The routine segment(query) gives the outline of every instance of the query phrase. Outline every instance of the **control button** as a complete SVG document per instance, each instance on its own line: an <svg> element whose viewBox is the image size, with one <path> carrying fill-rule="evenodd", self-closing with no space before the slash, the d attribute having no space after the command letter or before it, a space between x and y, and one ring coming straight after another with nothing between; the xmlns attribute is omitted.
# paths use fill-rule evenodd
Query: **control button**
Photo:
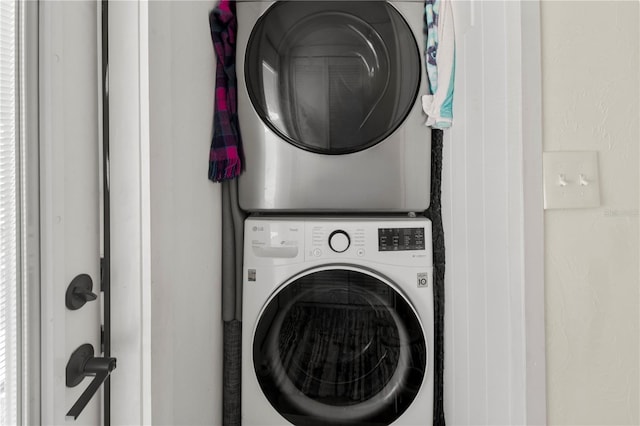
<svg viewBox="0 0 640 426"><path fill-rule="evenodd" d="M345 231L341 230L336 230L330 234L329 239L329 246L334 252L341 253L345 251L349 248L350 244L350 237Z"/></svg>
<svg viewBox="0 0 640 426"><path fill-rule="evenodd" d="M365 250L361 248L357 250L357 256L361 257L364 256L365 252Z"/></svg>
<svg viewBox="0 0 640 426"><path fill-rule="evenodd" d="M322 253L321 249L317 248L313 250L313 256L318 257L319 257L323 254Z"/></svg>

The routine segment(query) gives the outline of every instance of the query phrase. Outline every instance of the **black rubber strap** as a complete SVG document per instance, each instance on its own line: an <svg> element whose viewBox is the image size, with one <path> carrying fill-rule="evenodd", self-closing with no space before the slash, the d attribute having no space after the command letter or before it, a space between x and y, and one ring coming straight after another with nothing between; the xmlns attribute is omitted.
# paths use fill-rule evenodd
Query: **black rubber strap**
<svg viewBox="0 0 640 426"><path fill-rule="evenodd" d="M432 129L431 186L431 199L429 208L424 215L432 221L434 268L434 383L433 426L445 426L445 420L443 399L444 351L444 324L445 290L444 284L445 270L445 250L444 231L442 222L441 203L442 162L443 142L443 130Z"/></svg>
<svg viewBox="0 0 640 426"><path fill-rule="evenodd" d="M222 426L241 426L241 352L242 348L241 343L241 332L242 322L235 320L223 322L224 353L223 362L223 413Z"/></svg>

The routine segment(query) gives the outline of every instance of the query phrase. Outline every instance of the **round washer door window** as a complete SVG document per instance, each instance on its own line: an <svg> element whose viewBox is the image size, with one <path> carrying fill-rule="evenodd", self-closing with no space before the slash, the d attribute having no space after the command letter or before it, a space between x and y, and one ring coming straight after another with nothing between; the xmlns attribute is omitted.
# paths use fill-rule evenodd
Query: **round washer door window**
<svg viewBox="0 0 640 426"><path fill-rule="evenodd" d="M256 23L249 40L245 60L245 77L250 98L261 119L282 138L303 149L326 154L341 154L363 150L385 139L404 121L415 101L420 81L421 64L419 52L415 39L406 21L394 7L384 1L305 1L301 2L276 2Z"/></svg>
<svg viewBox="0 0 640 426"><path fill-rule="evenodd" d="M365 271L345 269L330 269L311 272L290 282L268 302L259 319L254 336L253 349L254 368L262 391L275 409L290 422L297 425L388 425L400 417L413 401L423 381L427 364L427 352L423 330L414 311L406 299L389 284Z"/></svg>

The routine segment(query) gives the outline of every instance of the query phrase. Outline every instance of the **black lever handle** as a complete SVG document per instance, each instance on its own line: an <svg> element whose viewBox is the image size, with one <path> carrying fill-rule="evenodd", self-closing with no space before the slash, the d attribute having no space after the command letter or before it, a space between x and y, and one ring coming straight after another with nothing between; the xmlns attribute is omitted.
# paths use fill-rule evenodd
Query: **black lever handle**
<svg viewBox="0 0 640 426"><path fill-rule="evenodd" d="M86 301L92 301L96 299L97 295L91 291L83 288L77 288L72 291L74 295L83 299Z"/></svg>
<svg viewBox="0 0 640 426"><path fill-rule="evenodd" d="M73 353L70 358L66 368L66 383L67 387L75 387L87 376L96 376L69 411L66 416L75 420L79 416L93 396L116 367L116 358L94 357L94 350L92 344L84 344L77 348Z"/></svg>

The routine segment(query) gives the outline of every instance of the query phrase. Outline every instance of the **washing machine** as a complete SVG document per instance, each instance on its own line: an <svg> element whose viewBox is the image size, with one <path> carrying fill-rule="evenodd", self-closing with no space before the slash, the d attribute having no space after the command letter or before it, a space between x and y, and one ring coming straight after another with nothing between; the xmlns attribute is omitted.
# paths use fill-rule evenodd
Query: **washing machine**
<svg viewBox="0 0 640 426"><path fill-rule="evenodd" d="M430 221L424 218L375 219L250 217L246 220L243 277L242 366L242 422L244 426L261 425L424 425L431 423L433 406L433 274Z"/></svg>
<svg viewBox="0 0 640 426"><path fill-rule="evenodd" d="M239 204L246 211L419 212L428 208L430 197L430 128L426 127L419 94L426 94L428 85L424 64L424 0L384 1L237 1L238 25L236 67L238 82L238 118L244 147L246 169L239 179Z"/></svg>

